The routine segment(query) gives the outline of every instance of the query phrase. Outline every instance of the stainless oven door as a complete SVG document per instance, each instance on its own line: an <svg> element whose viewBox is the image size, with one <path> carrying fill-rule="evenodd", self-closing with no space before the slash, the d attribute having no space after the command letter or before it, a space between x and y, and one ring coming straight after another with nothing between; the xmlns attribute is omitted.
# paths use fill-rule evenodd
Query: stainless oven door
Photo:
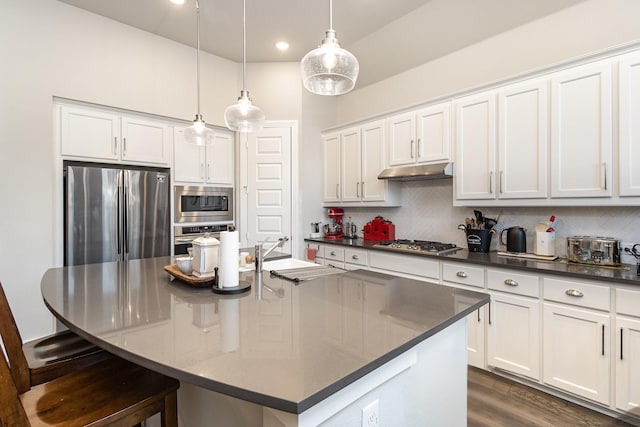
<svg viewBox="0 0 640 427"><path fill-rule="evenodd" d="M204 222L233 222L233 188L215 187L181 186L175 187L174 204L175 209L174 216L175 223Z"/></svg>

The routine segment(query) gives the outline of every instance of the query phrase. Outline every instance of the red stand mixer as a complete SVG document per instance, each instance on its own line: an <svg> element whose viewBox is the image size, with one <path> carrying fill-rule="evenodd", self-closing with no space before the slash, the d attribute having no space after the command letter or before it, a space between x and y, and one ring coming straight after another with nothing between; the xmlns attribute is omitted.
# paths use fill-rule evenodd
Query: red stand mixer
<svg viewBox="0 0 640 427"><path fill-rule="evenodd" d="M332 222L324 225L324 239L340 239L344 238L342 221L344 213L343 209L337 208L328 208L328 216Z"/></svg>

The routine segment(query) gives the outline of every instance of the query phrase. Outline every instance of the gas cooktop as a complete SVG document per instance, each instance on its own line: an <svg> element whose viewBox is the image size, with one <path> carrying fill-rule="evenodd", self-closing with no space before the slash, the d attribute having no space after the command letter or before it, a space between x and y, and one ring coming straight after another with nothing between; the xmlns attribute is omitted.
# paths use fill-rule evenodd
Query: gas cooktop
<svg viewBox="0 0 640 427"><path fill-rule="evenodd" d="M397 240L381 242L374 246L384 247L391 250L396 250L400 251L413 252L430 255L441 255L455 252L458 250L463 249L454 244L430 241L418 240L399 239Z"/></svg>

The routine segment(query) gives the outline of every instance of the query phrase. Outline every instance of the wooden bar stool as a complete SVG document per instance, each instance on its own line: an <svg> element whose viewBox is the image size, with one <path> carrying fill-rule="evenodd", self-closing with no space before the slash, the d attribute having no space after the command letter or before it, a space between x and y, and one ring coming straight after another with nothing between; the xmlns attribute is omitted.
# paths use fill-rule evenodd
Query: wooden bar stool
<svg viewBox="0 0 640 427"><path fill-rule="evenodd" d="M19 331L1 283L0 284L0 335L4 343L15 384L19 392L23 393L34 385L40 384L111 357L109 353L92 344L70 331L65 331L34 340L23 344Z"/></svg>
<svg viewBox="0 0 640 427"><path fill-rule="evenodd" d="M114 425L119 426L132 426L160 412L162 427L177 427L177 392L179 381L156 373L121 359L114 357L66 375L46 383L35 386L23 394L19 394L11 375L6 359L3 354L0 364L0 426L62 426L69 427Z"/></svg>

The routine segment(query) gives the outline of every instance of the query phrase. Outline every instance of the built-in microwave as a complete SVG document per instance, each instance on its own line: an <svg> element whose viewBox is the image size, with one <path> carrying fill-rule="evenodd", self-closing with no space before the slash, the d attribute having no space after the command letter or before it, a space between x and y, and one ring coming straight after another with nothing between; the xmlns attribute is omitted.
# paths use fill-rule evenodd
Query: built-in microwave
<svg viewBox="0 0 640 427"><path fill-rule="evenodd" d="M221 187L189 186L176 186L174 189L174 222L179 223L210 222L233 222L233 188Z"/></svg>

